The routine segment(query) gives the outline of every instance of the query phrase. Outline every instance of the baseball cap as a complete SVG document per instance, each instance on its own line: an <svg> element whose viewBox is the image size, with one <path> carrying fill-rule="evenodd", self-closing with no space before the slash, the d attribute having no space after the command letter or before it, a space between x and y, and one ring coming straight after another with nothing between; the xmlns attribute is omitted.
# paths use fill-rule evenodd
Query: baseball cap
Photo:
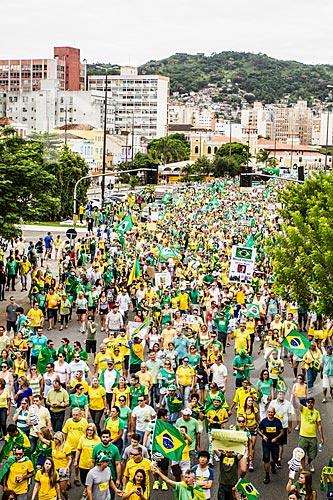
<svg viewBox="0 0 333 500"><path fill-rule="evenodd" d="M173 384L172 384L168 386L168 390L176 390L176 386Z"/></svg>
<svg viewBox="0 0 333 500"><path fill-rule="evenodd" d="M333 350L333 345L327 345L326 348L332 350Z"/></svg>
<svg viewBox="0 0 333 500"><path fill-rule="evenodd" d="M187 416L191 416L192 414L192 410L189 408L185 408L183 411L183 415Z"/></svg>

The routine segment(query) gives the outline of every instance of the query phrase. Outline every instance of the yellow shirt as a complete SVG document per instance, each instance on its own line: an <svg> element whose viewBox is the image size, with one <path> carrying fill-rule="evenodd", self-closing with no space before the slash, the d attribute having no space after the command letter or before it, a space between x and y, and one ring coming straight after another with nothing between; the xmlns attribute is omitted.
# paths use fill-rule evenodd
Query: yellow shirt
<svg viewBox="0 0 333 500"><path fill-rule="evenodd" d="M101 410L105 409L104 400L106 393L105 389L101 386L100 385L96 388L90 386L88 390L89 408L95 411Z"/></svg>
<svg viewBox="0 0 333 500"><path fill-rule="evenodd" d="M111 360L111 354L107 351L103 354L102 352L98 352L96 355L94 362L97 366L98 371L98 375L100 375L103 370L107 368L107 362L110 358Z"/></svg>
<svg viewBox="0 0 333 500"><path fill-rule="evenodd" d="M234 333L235 341L235 349L237 353L238 353L243 349L247 351L248 347L248 343L250 340L250 336L247 330L245 330L242 332L238 329L236 329Z"/></svg>
<svg viewBox="0 0 333 500"><path fill-rule="evenodd" d="M34 327L39 326L40 326L42 318L43 318L43 313L40 309L36 309L32 308L33 309L30 309L27 315L30 320L30 325Z"/></svg>
<svg viewBox="0 0 333 500"><path fill-rule="evenodd" d="M256 419L256 415L258 412L258 408L254 407L252 412L250 413L246 413L244 409L244 407L243 407L238 410L238 412L237 417L241 415L242 416L245 418L245 426L250 428L255 426L257 422Z"/></svg>
<svg viewBox="0 0 333 500"><path fill-rule="evenodd" d="M176 335L176 330L172 328L170 330L166 329L163 330L161 334L161 340L163 344L164 349L168 349L168 347L169 343L173 341L173 339Z"/></svg>
<svg viewBox="0 0 333 500"><path fill-rule="evenodd" d="M45 474L43 474L41 470L38 470L35 477L35 481L40 484L40 488L38 494L38 500L49 500L57 498L57 494L56 487L51 487L49 477ZM56 472L57 476L57 482L59 482L59 476L58 472Z"/></svg>
<svg viewBox="0 0 333 500"><path fill-rule="evenodd" d="M79 441L81 437L85 432L88 425L87 419L82 418L77 422L72 419L74 418L69 418L66 422L63 428L62 432L67 435L66 440L69 446L71 451L76 451Z"/></svg>
<svg viewBox="0 0 333 500"><path fill-rule="evenodd" d="M88 393L89 386L87 382L83 380L79 382L77 379L74 379L71 383L71 388L73 388L78 384L82 385L84 389L83 388L83 393L86 394Z"/></svg>
<svg viewBox="0 0 333 500"><path fill-rule="evenodd" d="M146 477L146 486L149 493L150 485L150 481L149 472L151 469L151 462L149 459L143 458L142 459L139 463L137 463L132 459L130 459L127 463L124 471L124 475L125 477L129 477L129 480L132 481L134 477L135 473L138 469L142 469L145 471Z"/></svg>
<svg viewBox="0 0 333 500"><path fill-rule="evenodd" d="M119 405L119 398L122 396L126 397L126 403L125 403L128 407L129 403L129 400L130 388L127 386L125 390L121 391L120 390L117 386L113 389L113 393L115 396L115 404L118 405Z"/></svg>
<svg viewBox="0 0 333 500"><path fill-rule="evenodd" d="M115 354L113 351L112 358L114 361L114 368L119 371L122 370L123 367L124 355L119 352L119 355L115 355Z"/></svg>
<svg viewBox="0 0 333 500"><path fill-rule="evenodd" d="M182 452L182 455L181 460L184 461L189 461L190 459L190 446L188 440L186 440L186 444Z"/></svg>
<svg viewBox="0 0 333 500"><path fill-rule="evenodd" d="M26 460L24 461L14 462L11 466L9 470L8 478L7 483L7 488L14 491L17 495L26 493L28 490L28 479L21 482L16 482L16 476L23 476L34 471L33 466L31 460Z"/></svg>
<svg viewBox="0 0 333 500"><path fill-rule="evenodd" d="M241 387L237 389L236 388L235 395L233 401L238 404L238 408L237 415L241 409L245 408L244 407L245 401L247 397L252 396L256 402L258 398L257 393L255 389L250 387L250 388L246 390L242 387Z"/></svg>
<svg viewBox="0 0 333 500"><path fill-rule="evenodd" d="M130 481L127 482L124 492L127 493L131 491L136 488L134 484ZM141 500L141 497L135 493L133 493L130 497L129 496L130 500ZM143 491L142 493L145 499L149 498L148 497L148 492L147 487L144 493Z"/></svg>
<svg viewBox="0 0 333 500"><path fill-rule="evenodd" d="M154 382L152 374L149 372L142 372L140 371L135 374L139 377L140 384L144 385L145 387L150 388L148 387L154 383Z"/></svg>
<svg viewBox="0 0 333 500"><path fill-rule="evenodd" d="M300 409L301 411L301 419L300 436L305 437L316 437L317 427L317 422L321 422L320 412L316 409L310 410L302 405Z"/></svg>
<svg viewBox="0 0 333 500"><path fill-rule="evenodd" d="M54 292L53 294L48 294L46 298L47 309L48 308L53 309L57 308L60 301L58 295L57 296Z"/></svg>
<svg viewBox="0 0 333 500"><path fill-rule="evenodd" d="M0 408L7 408L8 406L7 401L10 396L9 392L7 388L4 388L4 389L0 395Z"/></svg>
<svg viewBox="0 0 333 500"><path fill-rule="evenodd" d="M178 375L178 380L180 385L184 386L188 386L192 384L193 377L195 374L195 372L193 368L189 366L188 367L180 366L179 366L176 371L176 375Z"/></svg>
<svg viewBox="0 0 333 500"><path fill-rule="evenodd" d="M115 338L111 338L107 337L103 339L103 343L106 347L107 352L111 358L112 354L113 355L114 348L116 343L117 343Z"/></svg>
<svg viewBox="0 0 333 500"><path fill-rule="evenodd" d="M186 293L181 293L178 295L179 305L179 309L181 310L185 310L189 308L189 295Z"/></svg>
<svg viewBox="0 0 333 500"><path fill-rule="evenodd" d="M125 336L118 335L116 338L116 345L119 346L120 350L120 353L124 356L129 355L128 338Z"/></svg>
<svg viewBox="0 0 333 500"><path fill-rule="evenodd" d="M79 467L83 469L90 469L90 463L91 461L93 448L101 442L100 438L97 435L95 438L91 439L88 438L84 435L80 438L77 450L81 451L79 461Z"/></svg>
<svg viewBox="0 0 333 500"><path fill-rule="evenodd" d="M71 450L70 447L67 442L65 442L63 448L61 449L55 446L55 444L52 440L52 458L54 462L55 469L57 470L61 468L66 468L68 464L68 462L67 457L71 454Z"/></svg>

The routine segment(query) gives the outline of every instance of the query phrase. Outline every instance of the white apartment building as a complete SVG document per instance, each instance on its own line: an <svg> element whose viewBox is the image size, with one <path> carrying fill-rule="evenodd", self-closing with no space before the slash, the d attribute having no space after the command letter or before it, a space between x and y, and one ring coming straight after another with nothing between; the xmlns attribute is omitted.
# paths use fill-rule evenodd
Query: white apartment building
<svg viewBox="0 0 333 500"><path fill-rule="evenodd" d="M28 135L32 132L42 133L51 131L66 124L88 124L98 128L103 128L104 116L104 96L103 92L95 91L71 91L59 90L59 86L57 80L45 80L40 82L42 88L37 91L10 91L6 93L5 112L7 117L20 123L26 125ZM114 130L115 109L111 101L108 100L107 113L107 129L111 131Z"/></svg>
<svg viewBox="0 0 333 500"><path fill-rule="evenodd" d="M107 82L108 96L109 94L115 107L115 126L114 131L117 133L124 131L134 132L134 136L142 136L151 139L166 136L168 121L169 78L157 75L139 75L136 67L128 66L123 66L120 75L107 75ZM88 89L91 91L100 91L104 92L106 79L104 75L88 77Z"/></svg>

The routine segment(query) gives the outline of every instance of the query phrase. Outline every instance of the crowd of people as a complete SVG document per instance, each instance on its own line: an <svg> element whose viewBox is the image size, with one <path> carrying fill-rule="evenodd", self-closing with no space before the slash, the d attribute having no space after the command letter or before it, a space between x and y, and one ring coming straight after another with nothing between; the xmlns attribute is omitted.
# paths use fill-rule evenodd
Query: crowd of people
<svg viewBox="0 0 333 500"><path fill-rule="evenodd" d="M324 432L314 395L322 391L323 404L333 397L333 347L331 339L333 325L315 306L308 311L300 304L288 302L274 294L274 267L264 247L280 228L281 221L276 211L275 189L259 186L246 196L233 181L220 181L181 188L175 196L164 196L157 218L152 214L145 223L140 218L145 196L129 196L127 200L96 214L89 203L85 208L88 233L73 244L51 232L35 241L15 240L0 265L0 301L6 301L6 325L0 325L0 438L3 442L0 458L3 462L0 478L6 498L51 500L71 498L71 488L83 487L82 499L107 500L118 495L125 500L148 500L152 490L167 491L170 485L180 499L210 500L213 484L217 482L219 500L238 498L235 486L241 478L251 479L251 471L260 466L258 438L261 442L263 483L268 484L279 469L288 469L287 460L293 454L287 441L290 433L298 433L298 445L303 451L299 477L282 476L289 499L316 500L316 491L312 484L316 456L324 444ZM168 422L179 430L186 445L179 463L151 453L156 420ZM233 245L248 248L250 239L256 248L255 270L249 283L229 281L229 271ZM216 428L247 432L246 452L242 455L227 449L214 449L212 433ZM280 345L282 341L293 329L302 332L312 341L308 352L300 358ZM327 489L333 492L333 475L327 475ZM259 315L250 314L248 305L257 306ZM257 359L262 368L255 377ZM70 341L72 329L79 340ZM293 374L293 381L288 385L288 372Z"/></svg>

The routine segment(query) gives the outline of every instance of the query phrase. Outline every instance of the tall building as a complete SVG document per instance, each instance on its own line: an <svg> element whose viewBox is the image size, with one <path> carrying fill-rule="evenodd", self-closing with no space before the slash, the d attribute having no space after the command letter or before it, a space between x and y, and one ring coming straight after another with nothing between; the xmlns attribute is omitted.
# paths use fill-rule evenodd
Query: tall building
<svg viewBox="0 0 333 500"><path fill-rule="evenodd" d="M58 80L60 89L65 90L77 91L85 89L86 71L85 64L81 64L80 59L80 49L69 47L54 47L54 56L52 59L44 58L30 59L32 58L20 59L0 59L0 91L38 91L41 87L41 81L46 80Z"/></svg>
<svg viewBox="0 0 333 500"><path fill-rule="evenodd" d="M136 67L125 66L121 68L121 75L108 75L107 79L108 95L111 99L115 108L115 127L114 131L117 133L124 131L133 132L135 136L141 136L152 139L165 136L167 132L168 116L169 82L169 78L157 75L139 75ZM88 76L88 89L92 91L105 91L105 76Z"/></svg>
<svg viewBox="0 0 333 500"><path fill-rule="evenodd" d="M57 80L46 80L41 82L41 88L37 91L7 91L5 98L5 116L20 123L24 124L27 128L27 133L35 132L39 133L46 132L50 132L55 128L68 124L88 124L97 128L103 128L104 118L104 93L99 91L67 91L59 88ZM110 130L113 130L115 126L114 122L115 110L110 101L108 99L107 114L107 125Z"/></svg>

